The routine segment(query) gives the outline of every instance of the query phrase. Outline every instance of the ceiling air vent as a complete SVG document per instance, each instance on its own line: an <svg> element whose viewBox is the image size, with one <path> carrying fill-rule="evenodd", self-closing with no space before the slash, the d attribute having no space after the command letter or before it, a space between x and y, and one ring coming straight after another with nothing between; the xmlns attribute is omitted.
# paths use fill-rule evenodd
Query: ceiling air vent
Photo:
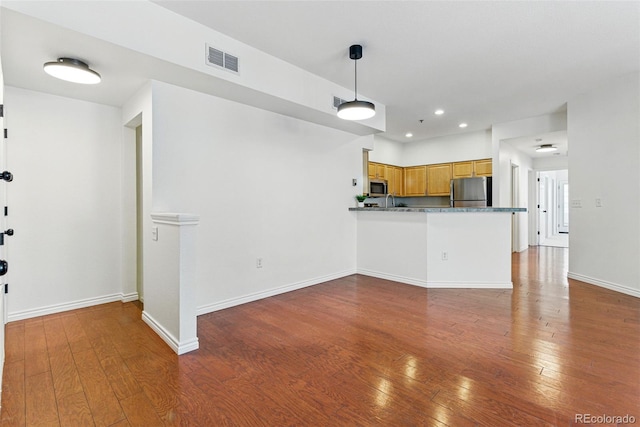
<svg viewBox="0 0 640 427"><path fill-rule="evenodd" d="M333 108L336 109L337 109L340 104L347 102L347 101L338 97L334 96L333 97Z"/></svg>
<svg viewBox="0 0 640 427"><path fill-rule="evenodd" d="M222 51L211 46L207 44L206 47L206 64L208 65L220 67L233 72L238 73L239 69L239 61L238 57Z"/></svg>

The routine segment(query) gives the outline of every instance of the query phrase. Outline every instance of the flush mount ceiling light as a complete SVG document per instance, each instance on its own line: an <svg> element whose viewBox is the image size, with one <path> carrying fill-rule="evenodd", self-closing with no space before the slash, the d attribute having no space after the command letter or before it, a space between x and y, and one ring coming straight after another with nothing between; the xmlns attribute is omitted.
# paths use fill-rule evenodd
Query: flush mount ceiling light
<svg viewBox="0 0 640 427"><path fill-rule="evenodd" d="M557 149L557 147L556 147L551 144L543 144L536 148L536 152L542 153L546 152L550 152L558 150Z"/></svg>
<svg viewBox="0 0 640 427"><path fill-rule="evenodd" d="M48 62L44 64L44 71L48 74L52 76L66 81L83 84L98 84L101 80L101 75L90 69L86 63L77 59L69 58L58 58L58 61Z"/></svg>
<svg viewBox="0 0 640 427"><path fill-rule="evenodd" d="M444 114L444 110L440 109L438 109L434 111L434 114L437 115L442 115Z"/></svg>
<svg viewBox="0 0 640 427"><path fill-rule="evenodd" d="M466 128L468 126L467 123L460 123L458 126L461 128Z"/></svg>
<svg viewBox="0 0 640 427"><path fill-rule="evenodd" d="M362 45L351 45L349 51L349 55L350 59L354 60L355 80L354 91L355 95L353 101L345 102L339 105L337 114L339 118L346 120L362 120L370 118L375 115L375 107L373 103L359 100L357 98L357 60L362 58Z"/></svg>

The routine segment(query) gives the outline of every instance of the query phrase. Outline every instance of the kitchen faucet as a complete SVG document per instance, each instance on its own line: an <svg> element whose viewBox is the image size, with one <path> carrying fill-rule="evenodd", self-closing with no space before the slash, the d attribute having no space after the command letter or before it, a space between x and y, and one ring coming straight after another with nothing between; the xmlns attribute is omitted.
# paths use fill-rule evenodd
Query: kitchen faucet
<svg viewBox="0 0 640 427"><path fill-rule="evenodd" d="M392 195L394 194L388 193L385 199L385 208L388 208L388 198L391 197L392 199L392 207L395 207L395 197Z"/></svg>

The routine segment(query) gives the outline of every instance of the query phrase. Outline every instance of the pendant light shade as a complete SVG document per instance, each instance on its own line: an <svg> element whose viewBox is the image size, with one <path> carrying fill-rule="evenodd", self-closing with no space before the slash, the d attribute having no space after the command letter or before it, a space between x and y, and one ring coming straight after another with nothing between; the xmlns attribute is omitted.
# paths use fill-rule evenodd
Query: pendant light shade
<svg viewBox="0 0 640 427"><path fill-rule="evenodd" d="M354 88L354 92L355 96L353 101L345 102L339 105L337 114L339 118L346 120L362 120L370 118L375 115L375 106L372 102L357 100L357 60L362 57L362 45L351 45L349 51L350 59L354 60L355 81Z"/></svg>
<svg viewBox="0 0 640 427"><path fill-rule="evenodd" d="M356 100L348 102L343 103L339 105L337 114L339 118L346 120L362 120L370 118L375 115L375 107L373 103L356 99Z"/></svg>
<svg viewBox="0 0 640 427"><path fill-rule="evenodd" d="M86 63L76 59L70 58L58 58L58 61L48 62L44 64L44 71L48 74L52 76L66 81L83 84L98 84L101 80L101 75L90 69Z"/></svg>

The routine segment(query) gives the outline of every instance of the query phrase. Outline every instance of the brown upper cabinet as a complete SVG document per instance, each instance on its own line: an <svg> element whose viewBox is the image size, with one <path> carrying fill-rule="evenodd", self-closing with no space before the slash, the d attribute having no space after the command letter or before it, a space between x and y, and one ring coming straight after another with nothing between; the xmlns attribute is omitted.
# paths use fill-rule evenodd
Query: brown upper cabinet
<svg viewBox="0 0 640 427"><path fill-rule="evenodd" d="M483 176L492 176L492 159L481 159L483 160L466 161L460 162L456 162L452 164L453 170L452 178L463 178L476 176L480 177Z"/></svg>
<svg viewBox="0 0 640 427"><path fill-rule="evenodd" d="M404 180L403 168L396 166L387 165L386 170L386 175L388 183L388 193L397 196L403 196Z"/></svg>
<svg viewBox="0 0 640 427"><path fill-rule="evenodd" d="M404 196L426 196L427 187L427 179L426 166L416 166L412 167L404 167Z"/></svg>
<svg viewBox="0 0 640 427"><path fill-rule="evenodd" d="M452 178L452 163L445 163L447 164L426 165L427 181L427 196L448 196L450 193L450 182Z"/></svg>
<svg viewBox="0 0 640 427"><path fill-rule="evenodd" d="M448 196L450 192L450 180L454 178L462 178L476 176L492 176L492 159L482 159L450 163L404 167L372 162L368 162L368 179L385 179L388 183L388 193L397 196Z"/></svg>
<svg viewBox="0 0 640 427"><path fill-rule="evenodd" d="M368 175L370 179L387 179L387 165L373 162L368 162Z"/></svg>
<svg viewBox="0 0 640 427"><path fill-rule="evenodd" d="M465 161L463 162L456 162L452 164L452 178L465 178L473 176L474 168L474 161Z"/></svg>
<svg viewBox="0 0 640 427"><path fill-rule="evenodd" d="M474 168L475 176L492 176L492 159L483 159L481 160L476 160L472 163L474 163Z"/></svg>

